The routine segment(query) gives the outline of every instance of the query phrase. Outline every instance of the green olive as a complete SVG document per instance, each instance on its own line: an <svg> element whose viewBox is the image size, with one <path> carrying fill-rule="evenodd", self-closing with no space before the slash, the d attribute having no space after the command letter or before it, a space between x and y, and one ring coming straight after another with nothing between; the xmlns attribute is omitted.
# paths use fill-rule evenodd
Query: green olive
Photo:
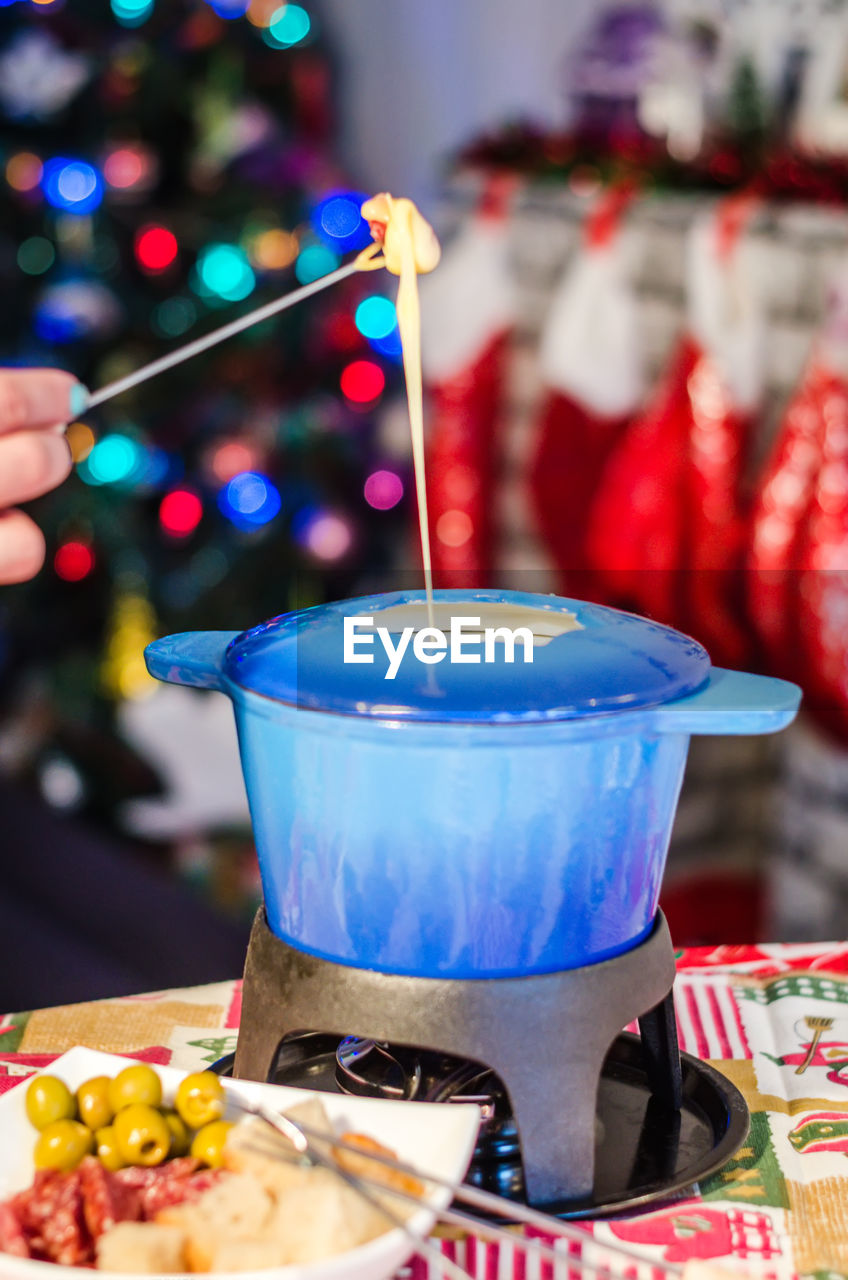
<svg viewBox="0 0 848 1280"><path fill-rule="evenodd" d="M114 1110L110 1101L110 1093L111 1079L106 1076L100 1076L89 1079L76 1090L76 1097L79 1119L93 1131L101 1129L110 1123L114 1115Z"/></svg>
<svg viewBox="0 0 848 1280"><path fill-rule="evenodd" d="M224 1089L218 1076L210 1071L189 1074L183 1079L178 1087L175 1099L175 1108L181 1118L191 1129L199 1129L223 1116L226 1105L226 1097Z"/></svg>
<svg viewBox="0 0 848 1280"><path fill-rule="evenodd" d="M27 1089L25 1099L25 1108L27 1116L32 1125L40 1131L56 1121L75 1119L76 1109L73 1096L65 1083L57 1077L47 1074L42 1074L33 1079Z"/></svg>
<svg viewBox="0 0 848 1280"><path fill-rule="evenodd" d="M98 1129L95 1134L96 1154L101 1164L108 1170L114 1172L126 1166L126 1162L119 1151L113 1124Z"/></svg>
<svg viewBox="0 0 848 1280"><path fill-rule="evenodd" d="M162 1113L152 1106L140 1103L134 1103L119 1110L115 1116L112 1127L118 1152L127 1163L148 1166L159 1165L168 1157L171 1144L170 1130Z"/></svg>
<svg viewBox="0 0 848 1280"><path fill-rule="evenodd" d="M205 1125L196 1133L191 1144L190 1153L192 1157L201 1161L212 1168L217 1168L222 1165L224 1147L228 1133L233 1127L232 1123L222 1120L216 1120Z"/></svg>
<svg viewBox="0 0 848 1280"><path fill-rule="evenodd" d="M173 1110L165 1110L163 1114L171 1135L171 1142L170 1155L174 1157L183 1156L188 1153L191 1142L191 1134L187 1126L177 1112Z"/></svg>
<svg viewBox="0 0 848 1280"><path fill-rule="evenodd" d="M94 1135L86 1126L75 1120L67 1119L60 1119L46 1126L39 1135L34 1148L34 1162L36 1169L49 1169L67 1171L74 1169L86 1155L92 1153L94 1146Z"/></svg>
<svg viewBox="0 0 848 1280"><path fill-rule="evenodd" d="M140 1063L124 1068L109 1084L109 1099L114 1113L131 1104L141 1104L153 1107L160 1106L162 1099L162 1087L158 1074L147 1064Z"/></svg>

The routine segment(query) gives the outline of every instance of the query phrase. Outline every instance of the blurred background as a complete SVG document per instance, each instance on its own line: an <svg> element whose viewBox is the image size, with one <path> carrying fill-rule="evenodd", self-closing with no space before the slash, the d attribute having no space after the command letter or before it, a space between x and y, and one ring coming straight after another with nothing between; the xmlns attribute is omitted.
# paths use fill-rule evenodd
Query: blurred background
<svg viewBox="0 0 848 1280"><path fill-rule="evenodd" d="M274 296L325 275L370 239L358 205L379 189L413 197L444 239L443 265L422 283L431 517L438 585L494 584L569 594L633 608L697 636L718 664L779 674L804 686L805 716L778 739L695 740L672 845L663 903L679 944L844 937L848 926L848 347L848 6L841 0L436 1L384 0L0 0L0 364L65 366L94 389ZM222 697L153 683L143 667L144 644L173 630L242 628L296 606L374 589L420 563L392 277L358 276L85 416L67 431L76 466L66 486L32 506L48 537L48 564L34 583L0 592L0 1008L16 1009L237 974L260 888L229 703Z"/></svg>

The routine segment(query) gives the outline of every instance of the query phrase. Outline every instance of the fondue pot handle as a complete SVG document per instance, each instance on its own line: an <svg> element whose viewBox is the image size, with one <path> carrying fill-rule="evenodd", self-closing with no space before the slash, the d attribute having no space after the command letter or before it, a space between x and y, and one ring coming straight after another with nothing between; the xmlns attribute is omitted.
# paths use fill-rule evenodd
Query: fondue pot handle
<svg viewBox="0 0 848 1280"><path fill-rule="evenodd" d="M172 683L219 690L224 689L223 661L227 646L242 632L236 631L197 631L174 634L155 641L146 647L144 655L148 671L157 679Z"/></svg>
<svg viewBox="0 0 848 1280"><path fill-rule="evenodd" d="M696 734L765 734L783 729L795 718L801 698L801 691L798 685L779 679L713 667L708 682L694 694L661 705L652 712L652 725L661 732Z"/></svg>

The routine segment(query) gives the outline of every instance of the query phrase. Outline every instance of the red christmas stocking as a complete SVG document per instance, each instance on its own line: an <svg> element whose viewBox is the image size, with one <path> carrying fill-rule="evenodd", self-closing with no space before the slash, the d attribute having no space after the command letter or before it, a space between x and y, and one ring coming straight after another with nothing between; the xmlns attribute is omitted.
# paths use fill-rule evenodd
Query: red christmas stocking
<svg viewBox="0 0 848 1280"><path fill-rule="evenodd" d="M562 592L582 599L605 599L605 588L591 568L586 541L588 517L601 474L643 395L642 367L636 313L626 279L618 226L625 199L620 192L610 191L587 222L585 246L557 289L542 339L540 354L541 371L547 387L539 424L538 442L529 478L537 524L558 571Z"/></svg>
<svg viewBox="0 0 848 1280"><path fill-rule="evenodd" d="M507 340L514 320L513 289L507 261L506 227L502 200L489 200L446 253L438 272L421 280L422 312L422 364L428 396L428 436L427 459L428 502L434 572L438 585L451 588L487 584L495 559L494 493L498 470L498 426Z"/></svg>
<svg viewBox="0 0 848 1280"><path fill-rule="evenodd" d="M765 651L768 666L772 673L792 680L802 674L796 622L800 549L822 464L825 425L824 406L833 399L838 405L845 397L845 384L815 356L805 371L801 385L788 406L769 459L760 478L752 514L747 583L748 612L755 631Z"/></svg>
<svg viewBox="0 0 848 1280"><path fill-rule="evenodd" d="M687 383L698 354L693 342L684 339L679 345L652 399L626 432L621 443L607 465L590 512L587 545L591 561L610 601L639 611L667 624L680 623L675 580L683 554L685 514L682 499L685 484L689 419Z"/></svg>
<svg viewBox="0 0 848 1280"><path fill-rule="evenodd" d="M735 250L736 235L728 236L727 224L736 207L729 204L694 225L688 246L689 332L679 343L654 398L630 428L604 476L591 516L590 551L610 590L626 604L694 635L707 646L715 662L738 666L748 649L742 620L744 520L742 473L761 384L761 324L750 283L742 278L746 265Z"/></svg>
<svg viewBox="0 0 848 1280"><path fill-rule="evenodd" d="M798 630L803 671L798 674L804 688L807 709L824 729L844 743L848 738L848 387L842 380L838 394L831 390L826 407L822 445L822 465L817 477L800 549L799 568Z"/></svg>

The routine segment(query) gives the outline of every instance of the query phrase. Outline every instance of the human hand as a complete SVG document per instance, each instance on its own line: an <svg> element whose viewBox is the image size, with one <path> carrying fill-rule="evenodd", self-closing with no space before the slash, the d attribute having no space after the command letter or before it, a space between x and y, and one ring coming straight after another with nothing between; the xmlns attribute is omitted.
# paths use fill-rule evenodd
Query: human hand
<svg viewBox="0 0 848 1280"><path fill-rule="evenodd" d="M45 555L45 541L42 532L28 515L14 508L14 504L38 497L60 484L70 473L72 461L67 441L53 428L65 424L84 409L87 393L71 374L55 369L0 369L0 584L17 583L33 577L42 566Z"/></svg>

